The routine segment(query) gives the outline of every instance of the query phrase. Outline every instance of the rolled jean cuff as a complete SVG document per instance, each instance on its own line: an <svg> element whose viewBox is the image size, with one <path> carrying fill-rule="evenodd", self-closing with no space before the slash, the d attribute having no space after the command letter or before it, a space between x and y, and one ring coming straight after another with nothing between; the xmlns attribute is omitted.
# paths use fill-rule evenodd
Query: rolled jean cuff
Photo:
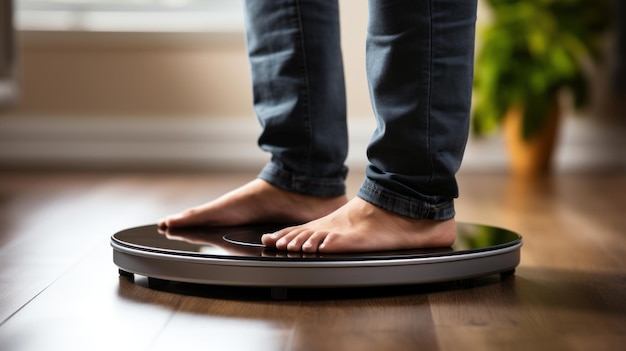
<svg viewBox="0 0 626 351"><path fill-rule="evenodd" d="M408 197L381 187L370 179L366 179L359 190L357 196L366 201L378 207L396 214L415 219L446 220L454 218L455 214L454 203L453 199L444 199L437 197L422 195L422 199L417 199Z"/></svg>
<svg viewBox="0 0 626 351"><path fill-rule="evenodd" d="M262 170L257 177L262 179L277 187L287 191L308 195L323 197L334 197L344 195L346 191L345 183L346 173L336 178L313 178L295 174L281 169L273 163L268 163Z"/></svg>

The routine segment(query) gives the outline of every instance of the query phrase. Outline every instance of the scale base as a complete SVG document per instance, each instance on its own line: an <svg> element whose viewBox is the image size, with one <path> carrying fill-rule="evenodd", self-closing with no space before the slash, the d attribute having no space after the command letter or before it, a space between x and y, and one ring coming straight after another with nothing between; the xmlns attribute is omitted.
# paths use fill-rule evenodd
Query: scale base
<svg viewBox="0 0 626 351"><path fill-rule="evenodd" d="M263 293L260 294L258 289L254 291L254 295L267 295L271 300L287 300L293 296L304 298L314 296L314 298L324 298L329 294L320 294L319 289L307 289L303 295L301 288L272 287L264 289ZM147 277L148 287L154 290L172 292L192 293L198 290L191 284L155 278ZM442 287L446 289L460 288L463 289L470 289L476 287L482 277L477 278L461 279L456 281L446 282L442 284L438 283L431 284L432 287ZM252 294L247 293L242 287L235 287L238 291L231 290L226 294L228 297L243 296L249 299ZM198 294L206 295L213 292L213 296L217 295L214 286L202 285ZM119 276L127 279L131 282L135 282L135 274L119 269ZM515 275L515 269L498 274L501 280L505 280ZM400 286L393 290L402 292L402 287L407 287L406 291L412 291L408 286ZM372 293L376 293L373 291L365 291L359 288L359 293L363 294ZM346 289L342 295L355 296L354 291L346 293ZM333 291L331 298L337 298L336 291ZM323 288L327 290L337 290L332 288ZM173 283L176 286L172 287ZM369 289L374 289L370 286ZM377 292L380 292L377 287Z"/></svg>
<svg viewBox="0 0 626 351"><path fill-rule="evenodd" d="M165 290L174 283L184 283L241 288L269 288L271 298L279 300L285 299L296 289L386 287L445 283L465 288L474 287L477 278L499 274L502 279L513 275L520 260L521 236L508 230L476 224L458 223L457 228L457 239L453 247L433 249L389 251L352 254L334 254L330 255L291 253L264 247L259 240L262 234L279 228L279 226L259 226L216 228L190 228L162 231L154 225L132 228L114 234L111 239L114 263L119 267L119 275L134 281L136 275L148 277L148 287L157 290Z"/></svg>

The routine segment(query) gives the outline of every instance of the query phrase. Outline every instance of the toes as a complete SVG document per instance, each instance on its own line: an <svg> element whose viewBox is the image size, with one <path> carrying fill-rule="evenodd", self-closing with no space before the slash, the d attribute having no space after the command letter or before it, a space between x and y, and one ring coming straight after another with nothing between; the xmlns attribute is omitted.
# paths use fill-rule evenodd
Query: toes
<svg viewBox="0 0 626 351"><path fill-rule="evenodd" d="M318 245L318 251L323 253L327 253L342 252L343 248L340 241L341 236L336 234L330 233L324 237L323 241Z"/></svg>
<svg viewBox="0 0 626 351"><path fill-rule="evenodd" d="M288 229L290 228L286 228L272 233L267 233L262 235L261 238L262 243L266 246L270 247L274 247L276 246L276 242L289 232Z"/></svg>
<svg viewBox="0 0 626 351"><path fill-rule="evenodd" d="M303 240L299 238L302 236L306 236L308 239L308 232L306 228L300 228L296 227L296 228L290 231L280 238L276 243L276 248L280 250L297 251L301 251L301 246L305 239Z"/></svg>
<svg viewBox="0 0 626 351"><path fill-rule="evenodd" d="M264 234L260 239L265 246L274 247L279 250L286 250L292 252L316 253L318 249L319 244L323 241L326 234L322 232L318 232L302 227L291 227L269 234Z"/></svg>
<svg viewBox="0 0 626 351"><path fill-rule="evenodd" d="M304 251L303 244L305 244L309 238L314 232L309 230L303 230L295 235L289 242L287 246L287 250L293 252L298 251L296 252Z"/></svg>
<svg viewBox="0 0 626 351"><path fill-rule="evenodd" d="M288 245L292 239L296 237L300 230L298 227L289 227L270 234L264 234L261 238L262 243L266 246L274 247L280 250L286 250Z"/></svg>
<svg viewBox="0 0 626 351"><path fill-rule="evenodd" d="M341 236L335 233L324 231L316 231L301 227L291 227L269 234L264 234L261 239L262 243L266 246L275 248L281 250L292 252L314 253L321 252L328 253L342 251L345 247L345 243L342 243Z"/></svg>
<svg viewBox="0 0 626 351"><path fill-rule="evenodd" d="M188 209L187 211L180 213L168 216L164 218L159 221L159 227L178 227L187 225L191 224L190 218L192 220L195 213Z"/></svg>
<svg viewBox="0 0 626 351"><path fill-rule="evenodd" d="M319 232L319 231L311 234L308 238L302 245L302 251L306 253L316 253L323 242L325 238L328 234L325 232Z"/></svg>
<svg viewBox="0 0 626 351"><path fill-rule="evenodd" d="M158 226L159 228L163 228L170 227L171 225L171 220L173 216L171 215L169 216L168 216L159 220L158 222Z"/></svg>
<svg viewBox="0 0 626 351"><path fill-rule="evenodd" d="M261 241L264 246L269 247L273 247L275 246L276 238L276 233L266 233L268 234L263 234L261 237Z"/></svg>

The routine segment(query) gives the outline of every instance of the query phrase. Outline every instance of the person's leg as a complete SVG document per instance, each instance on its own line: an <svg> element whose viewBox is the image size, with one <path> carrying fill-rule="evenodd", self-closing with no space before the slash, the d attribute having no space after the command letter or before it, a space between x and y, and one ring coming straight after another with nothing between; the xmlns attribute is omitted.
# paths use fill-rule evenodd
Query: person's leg
<svg viewBox="0 0 626 351"><path fill-rule="evenodd" d="M455 230L453 199L458 195L455 174L460 166L468 134L473 68L474 31L476 15L476 0L393 1L385 0L370 0L370 19L367 42L367 69L373 107L377 118L378 126L368 148L369 165L366 172L367 177L356 198L332 214L302 226L289 228L263 237L264 244L280 249L327 252L380 250L451 245L454 240Z"/></svg>
<svg viewBox="0 0 626 351"><path fill-rule="evenodd" d="M379 126L372 139L368 151L367 179L358 193L361 198L391 212L417 219L445 220L454 217L453 199L458 196L455 175L460 166L468 135L472 85L476 8L476 0L463 0L403 1L402 5L394 1L394 7L388 6L389 1L372 0L371 10L380 14L370 23L368 42L368 75L373 104Z"/></svg>
<svg viewBox="0 0 626 351"><path fill-rule="evenodd" d="M272 160L260 174L261 178L285 190L316 196L336 196L345 194L344 180L347 170L344 164L347 153L347 133L345 91L339 33L338 0L289 0L273 1L250 0L246 2L248 27L247 36L253 84L255 112L264 130L259 139L260 148L272 154Z"/></svg>
<svg viewBox="0 0 626 351"><path fill-rule="evenodd" d="M342 57L340 46L338 0L246 0L247 45L251 70L255 112L264 130L258 141L260 147L272 155L271 160L260 173L257 179L216 200L159 221L161 226L213 225L234 225L273 221L301 223L326 215L346 202L344 181L347 173L344 163L347 153L346 107Z"/></svg>

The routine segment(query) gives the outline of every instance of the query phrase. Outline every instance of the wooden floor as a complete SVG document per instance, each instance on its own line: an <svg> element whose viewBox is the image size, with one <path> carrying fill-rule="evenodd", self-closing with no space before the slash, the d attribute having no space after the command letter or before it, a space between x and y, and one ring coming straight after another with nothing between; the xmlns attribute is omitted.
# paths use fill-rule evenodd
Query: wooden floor
<svg viewBox="0 0 626 351"><path fill-rule="evenodd" d="M522 261L515 276L502 281L497 277L482 278L474 289L449 286L417 286L398 289L373 289L308 291L287 302L264 299L262 292L225 289L191 289L186 293L149 290L146 279L137 278L134 284L118 275L109 244L110 234L127 227L152 223L162 216L216 196L253 177L249 174L6 174L0 174L0 350L192 350L304 350L621 350L626 343L626 175L577 175L561 176L532 183L512 180L503 175L460 174L461 196L457 203L458 220L485 223L509 228L523 234ZM349 179L349 192L354 195L362 178L353 174Z"/></svg>

